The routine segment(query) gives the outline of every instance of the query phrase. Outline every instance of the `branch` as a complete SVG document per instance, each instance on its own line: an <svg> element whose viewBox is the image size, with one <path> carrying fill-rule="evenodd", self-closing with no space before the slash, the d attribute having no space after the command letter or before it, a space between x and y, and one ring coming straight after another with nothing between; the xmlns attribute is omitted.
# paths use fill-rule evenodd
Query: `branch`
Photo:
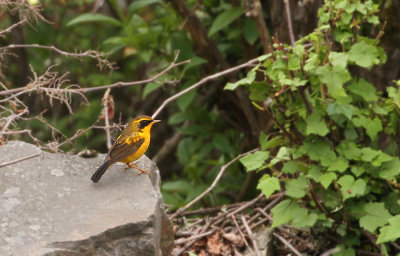
<svg viewBox="0 0 400 256"><path fill-rule="evenodd" d="M108 108L109 102L108 103L111 89L109 88L108 88L105 93L102 100L104 105L104 109L105 127L106 125L105 129L107 138L107 149L109 150L111 147L111 139L109 125L109 106Z"/></svg>
<svg viewBox="0 0 400 256"><path fill-rule="evenodd" d="M290 41L292 46L295 46L294 32L293 31L291 15L290 9L289 0L282 0L284 1L286 14L288 26L288 30L290 38Z"/></svg>
<svg viewBox="0 0 400 256"><path fill-rule="evenodd" d="M93 50L89 50L84 52L73 52L75 53L64 51L59 49L54 46L48 46L36 44L12 44L2 47L0 47L0 51L5 51L10 49L23 48L37 48L51 50L61 55L69 57L81 58L84 57L89 57L97 60L100 67L104 66L110 69L114 69L112 63L108 61L105 57L106 55L105 53Z"/></svg>
<svg viewBox="0 0 400 256"><path fill-rule="evenodd" d="M1 31L0 32L0 36L6 33L8 33L16 27L28 21L26 20L28 19L22 19L22 20L12 25L6 29Z"/></svg>
<svg viewBox="0 0 400 256"><path fill-rule="evenodd" d="M6 162L0 163L0 168L5 166L9 165L22 161L32 158L36 157L40 155L40 153L35 153L37 154L34 154L20 158L10 161Z"/></svg>
<svg viewBox="0 0 400 256"><path fill-rule="evenodd" d="M237 156L233 159L221 167L219 172L218 174L211 185L202 193L183 207L179 209L173 214L171 215L171 219L172 219L179 215L183 212L185 211L196 203L201 199L207 194L212 191L219 181L227 168L232 164L242 157L251 153L252 153L259 149L257 148Z"/></svg>
<svg viewBox="0 0 400 256"><path fill-rule="evenodd" d="M138 81L128 82L117 82L112 84L95 87L89 88L66 89L58 89L46 88L49 92L66 90L66 92L75 93L84 93L103 90L110 88L111 89L118 87L118 88L122 87L126 87L136 85L140 85L149 83L154 81L166 73L170 70L178 66L189 63L191 61L189 60L188 60L176 63L177 56L174 61L166 68L154 76L148 79ZM4 91L0 91L0 96L10 95L11 94L15 94L21 92L26 93L34 91L36 89L28 89L25 87L21 87L17 88ZM12 96L13 99L14 95Z"/></svg>
<svg viewBox="0 0 400 256"><path fill-rule="evenodd" d="M302 254L294 247L285 239L281 236L276 233L274 233L272 234L276 237L287 247L296 255L298 256L302 256Z"/></svg>
<svg viewBox="0 0 400 256"><path fill-rule="evenodd" d="M160 112L171 102L177 99L181 96L189 92L206 83L212 80L231 73L241 69L247 67L251 66L259 61L258 58L254 58L242 64L225 70L206 77L202 79L198 82L194 84L182 91L166 99L154 113L152 116L153 119L157 117Z"/></svg>
<svg viewBox="0 0 400 256"><path fill-rule="evenodd" d="M251 240L257 256L261 256L261 254L257 245L256 239L255 238L246 220L244 216L241 216L241 219L244 226L250 238L250 240Z"/></svg>
<svg viewBox="0 0 400 256"><path fill-rule="evenodd" d="M265 20L263 16L262 9L261 1L259 0L253 0L252 3L252 7L253 9L246 12L246 16L252 16L256 22L258 31L260 36L260 40L265 54L272 52L273 50L271 42L271 37L265 22Z"/></svg>

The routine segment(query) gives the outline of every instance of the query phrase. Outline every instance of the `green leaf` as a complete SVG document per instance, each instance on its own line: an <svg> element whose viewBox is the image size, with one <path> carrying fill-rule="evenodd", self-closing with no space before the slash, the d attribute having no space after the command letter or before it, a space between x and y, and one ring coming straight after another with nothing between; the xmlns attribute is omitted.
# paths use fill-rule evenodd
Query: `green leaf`
<svg viewBox="0 0 400 256"><path fill-rule="evenodd" d="M213 144L215 147L216 148L222 152L226 153L230 153L231 151L231 145L227 136L223 134L219 133L216 133L213 138Z"/></svg>
<svg viewBox="0 0 400 256"><path fill-rule="evenodd" d="M326 189L327 189L334 179L336 179L337 176L336 175L334 172L328 172L324 174L318 178L319 183Z"/></svg>
<svg viewBox="0 0 400 256"><path fill-rule="evenodd" d="M330 166L328 167L328 171L334 171L343 172L348 169L349 163L346 159L345 159L341 157L337 157L334 161L333 159L332 162Z"/></svg>
<svg viewBox="0 0 400 256"><path fill-rule="evenodd" d="M293 214L296 210L300 208L298 204L295 202L291 200L288 199L281 202L274 207L271 211L273 215L273 222L271 228L274 228L284 224L286 224L293 220Z"/></svg>
<svg viewBox="0 0 400 256"><path fill-rule="evenodd" d="M122 26L122 23L118 20L114 18L102 14L94 13L87 13L80 15L67 23L67 26L71 26L82 23L93 22L102 22L111 24L117 26Z"/></svg>
<svg viewBox="0 0 400 256"><path fill-rule="evenodd" d="M268 140L265 142L261 142L261 135L260 138L260 144L263 150L269 149L271 148L275 148L275 147L283 145L284 141L282 137L280 136L273 137L272 139Z"/></svg>
<svg viewBox="0 0 400 256"><path fill-rule="evenodd" d="M285 173L294 174L298 171L304 171L305 169L305 167L304 166L300 164L295 161L287 161L282 168L282 173Z"/></svg>
<svg viewBox="0 0 400 256"><path fill-rule="evenodd" d="M373 119L371 119L365 116L362 115L353 119L353 122L356 127L364 127L366 130L367 135L371 138L371 140L375 139L378 133L383 130L382 123L378 117L376 117Z"/></svg>
<svg viewBox="0 0 400 256"><path fill-rule="evenodd" d="M338 52L330 52L329 57L329 59L334 66L338 66L344 68L348 67L347 66L348 57L346 53Z"/></svg>
<svg viewBox="0 0 400 256"><path fill-rule="evenodd" d="M265 81L261 82L254 81L249 87L250 94L249 96L250 100L255 101L259 101L261 102L265 100L269 94L270 90L271 92L271 87L267 85Z"/></svg>
<svg viewBox="0 0 400 256"><path fill-rule="evenodd" d="M370 102L374 102L378 100L378 97L375 89L374 86L363 79L361 79L357 82L353 83L347 87L351 92L362 97L365 101Z"/></svg>
<svg viewBox="0 0 400 256"><path fill-rule="evenodd" d="M244 20L244 22L243 33L244 37L249 44L252 45L253 45L259 36L257 26L254 20L248 18Z"/></svg>
<svg viewBox="0 0 400 256"><path fill-rule="evenodd" d="M216 17L209 31L208 36L211 36L222 29L226 28L226 27L234 21L240 16L241 16L243 12L241 8L229 8L223 12Z"/></svg>
<svg viewBox="0 0 400 256"><path fill-rule="evenodd" d="M293 179L286 181L286 195L291 197L294 198L301 198L307 194L307 192L308 184L306 178L303 176L301 176L296 179Z"/></svg>
<svg viewBox="0 0 400 256"><path fill-rule="evenodd" d="M378 244L387 242L394 241L400 237L400 215L397 215L393 217L389 219L388 218L389 224L389 225L380 229L380 234L378 237L377 242Z"/></svg>
<svg viewBox="0 0 400 256"><path fill-rule="evenodd" d="M398 88L393 87L389 87L385 90L387 90L389 96L392 100L394 104L398 107L400 107L400 92Z"/></svg>
<svg viewBox="0 0 400 256"><path fill-rule="evenodd" d="M240 80L233 83L228 82L224 88L226 90L235 90L238 86L251 84L255 79L256 75L256 71L258 68L258 66L256 66L256 67L249 71L246 77Z"/></svg>
<svg viewBox="0 0 400 256"><path fill-rule="evenodd" d="M354 113L357 110L353 105L341 103L339 102L328 102L327 108L326 110L328 114L328 115L332 116L335 115L340 115L338 114L344 115L347 119L351 119Z"/></svg>
<svg viewBox="0 0 400 256"><path fill-rule="evenodd" d="M400 202L399 198L400 198L399 194L395 192L392 192L386 197L385 202L385 206L392 214L396 214L400 213Z"/></svg>
<svg viewBox="0 0 400 256"><path fill-rule="evenodd" d="M291 226L301 228L308 228L314 226L318 218L318 215L314 213L308 214L308 210L303 208L298 208L293 214L293 220L291 224Z"/></svg>
<svg viewBox="0 0 400 256"><path fill-rule="evenodd" d="M383 226L387 223L389 218L392 217L388 210L386 209L385 208L384 203L367 203L364 208L366 212L366 215L360 218L360 226L372 233L373 233L377 230L376 229Z"/></svg>
<svg viewBox="0 0 400 256"><path fill-rule="evenodd" d="M136 0L128 7L129 12L134 12L141 8L152 4L161 2L161 0Z"/></svg>
<svg viewBox="0 0 400 256"><path fill-rule="evenodd" d="M393 179L400 175L400 159L398 158L393 159L393 160L383 163L379 172L379 177L385 179Z"/></svg>
<svg viewBox="0 0 400 256"><path fill-rule="evenodd" d="M268 198L276 191L278 191L281 189L280 186L279 179L275 177L270 177L270 175L266 174L264 175L263 175L259 181L258 186L257 184L257 189L260 189L264 195Z"/></svg>
<svg viewBox="0 0 400 256"><path fill-rule="evenodd" d="M247 155L243 157L239 160L244 166L246 169L246 171L250 171L255 170L263 166L265 162L269 157L269 152L263 151L257 151L257 152L250 154Z"/></svg>
<svg viewBox="0 0 400 256"><path fill-rule="evenodd" d="M319 114L315 113L311 114L313 115L308 116L306 120L305 120L307 125L306 128L306 133L307 135L314 134L322 136L324 136L329 133L329 130L327 126L326 125L325 121Z"/></svg>
<svg viewBox="0 0 400 256"><path fill-rule="evenodd" d="M335 66L325 65L322 67L317 68L316 73L320 78L321 82L325 83L326 84L328 88L328 92L336 99L346 97L347 95L345 90L343 86L345 82L349 81L351 78L350 74L347 69L340 66Z"/></svg>
<svg viewBox="0 0 400 256"><path fill-rule="evenodd" d="M344 245L340 245L337 247L335 247L339 249L339 250L334 252L332 255L335 256L356 256L355 250L352 248L348 248L346 249Z"/></svg>
<svg viewBox="0 0 400 256"><path fill-rule="evenodd" d="M351 48L348 54L349 58L349 60L354 62L358 65L365 68L369 68L376 64L379 64L380 62L379 56L379 52L376 46L371 45L364 42L361 42L354 44Z"/></svg>
<svg viewBox="0 0 400 256"><path fill-rule="evenodd" d="M290 149L286 147L280 147L279 151L278 152L274 158L270 161L270 165L272 165L272 166L284 160L289 160L290 158Z"/></svg>
<svg viewBox="0 0 400 256"><path fill-rule="evenodd" d="M301 65L301 60L299 56L295 55L291 55L290 57L289 55L288 65L288 69L293 71L294 70L299 70L301 66L300 63Z"/></svg>
<svg viewBox="0 0 400 256"><path fill-rule="evenodd" d="M355 143L356 142L348 140L344 140L340 142L340 143L336 148L337 152L342 156L349 160L359 160L362 154L362 152Z"/></svg>
<svg viewBox="0 0 400 256"><path fill-rule="evenodd" d="M307 174L307 178L308 177L316 181L319 181L319 178L323 175L321 171L323 169L320 166L316 165L312 165ZM283 172L283 169L282 170Z"/></svg>
<svg viewBox="0 0 400 256"><path fill-rule="evenodd" d="M362 179L358 179L355 181L352 175L343 175L338 181L338 183L341 187L341 191L343 196L343 200L348 200L346 199L359 196L364 195L364 194L366 190L366 182Z"/></svg>
<svg viewBox="0 0 400 256"><path fill-rule="evenodd" d="M147 95L159 88L161 87L161 84L155 83L147 83L143 91L142 98L143 99L145 99Z"/></svg>
<svg viewBox="0 0 400 256"><path fill-rule="evenodd" d="M184 180L178 180L174 181L169 181L163 182L162 187L163 190L168 191L178 192L187 193L192 190L193 190L193 184L191 184L188 182Z"/></svg>

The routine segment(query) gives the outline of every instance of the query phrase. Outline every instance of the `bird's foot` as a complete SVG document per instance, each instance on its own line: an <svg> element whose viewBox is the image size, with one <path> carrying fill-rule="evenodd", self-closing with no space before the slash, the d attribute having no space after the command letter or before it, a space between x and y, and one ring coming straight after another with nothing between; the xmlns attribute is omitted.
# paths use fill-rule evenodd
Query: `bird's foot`
<svg viewBox="0 0 400 256"><path fill-rule="evenodd" d="M141 172L137 173L135 174L138 175L146 174L150 177L151 175L149 171L141 169L142 168L137 167L135 163L134 164L130 163L126 163L127 165L128 166L124 168L126 169L130 168L134 168L139 171Z"/></svg>

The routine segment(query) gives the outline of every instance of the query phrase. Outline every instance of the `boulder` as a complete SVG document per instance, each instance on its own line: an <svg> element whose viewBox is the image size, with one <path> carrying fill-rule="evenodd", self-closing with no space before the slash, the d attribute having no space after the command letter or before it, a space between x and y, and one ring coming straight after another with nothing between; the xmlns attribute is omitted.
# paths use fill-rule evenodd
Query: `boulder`
<svg viewBox="0 0 400 256"><path fill-rule="evenodd" d="M75 155L57 154L43 152L36 146L22 142L14 141L0 147L0 164L37 153L38 156L9 165L0 168L0 255L44 255L48 256L75 255L138 255L143 256L152 255L169 255L173 242L172 226L164 210L160 189L160 174L155 164L145 156L139 158L137 167L151 171L151 177L144 175L134 175L137 171L133 169L124 170L123 164L114 164L95 185L89 178L104 159L104 154L91 158L83 158Z"/></svg>

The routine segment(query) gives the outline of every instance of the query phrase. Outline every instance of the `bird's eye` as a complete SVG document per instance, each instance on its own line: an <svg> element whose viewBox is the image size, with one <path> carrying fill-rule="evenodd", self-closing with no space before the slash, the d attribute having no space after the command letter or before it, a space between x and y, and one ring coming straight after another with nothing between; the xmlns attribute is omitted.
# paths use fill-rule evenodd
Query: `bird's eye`
<svg viewBox="0 0 400 256"><path fill-rule="evenodd" d="M144 128L152 122L153 121L147 120L142 120L141 122L140 120L139 128L142 129Z"/></svg>

